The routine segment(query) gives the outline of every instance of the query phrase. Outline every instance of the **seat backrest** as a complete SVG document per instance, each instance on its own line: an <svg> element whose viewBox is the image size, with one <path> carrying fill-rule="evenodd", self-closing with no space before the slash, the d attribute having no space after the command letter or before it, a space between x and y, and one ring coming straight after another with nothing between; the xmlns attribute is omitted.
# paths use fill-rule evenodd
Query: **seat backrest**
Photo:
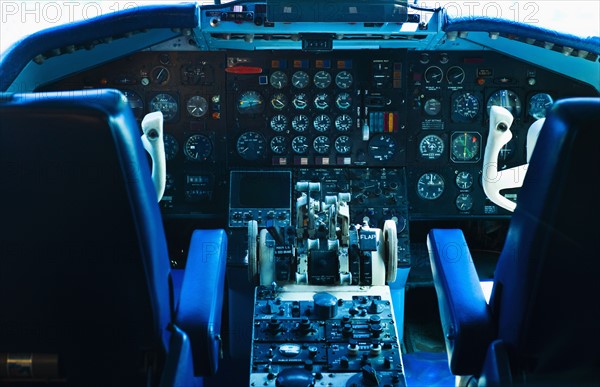
<svg viewBox="0 0 600 387"><path fill-rule="evenodd" d="M581 98L560 101L554 105L541 131L511 222L505 245L498 264L490 305L498 325L498 337L507 346L514 377L526 375L527 380L554 381L591 380L598 379L600 335L599 324L600 304L597 299L600 292L599 228L598 185L600 176L597 159L600 140L600 98Z"/></svg>
<svg viewBox="0 0 600 387"><path fill-rule="evenodd" d="M113 90L57 93L2 95L0 101L0 221L0 293L2 300L0 311L0 353L57 353L61 373L73 385L137 385L153 374L164 355L168 336L167 327L171 318L171 300L169 289L169 263L164 232L147 161L140 139L140 130L123 95Z"/></svg>

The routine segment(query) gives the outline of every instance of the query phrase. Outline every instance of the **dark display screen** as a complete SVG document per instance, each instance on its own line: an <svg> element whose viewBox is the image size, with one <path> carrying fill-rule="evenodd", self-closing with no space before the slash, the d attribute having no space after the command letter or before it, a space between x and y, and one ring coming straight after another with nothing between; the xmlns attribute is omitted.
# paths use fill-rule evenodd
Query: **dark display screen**
<svg viewBox="0 0 600 387"><path fill-rule="evenodd" d="M291 189L291 172L268 172L234 171L231 175L231 208L288 208L290 205Z"/></svg>

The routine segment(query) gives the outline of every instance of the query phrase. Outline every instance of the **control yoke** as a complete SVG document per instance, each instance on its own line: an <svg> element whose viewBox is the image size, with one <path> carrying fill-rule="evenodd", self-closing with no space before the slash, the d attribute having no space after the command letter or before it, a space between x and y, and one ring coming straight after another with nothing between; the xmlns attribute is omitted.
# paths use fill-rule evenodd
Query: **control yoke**
<svg viewBox="0 0 600 387"><path fill-rule="evenodd" d="M152 160L152 178L159 203L162 198L164 193L166 182L166 162L163 135L163 116L162 112L158 111L147 114L141 123L143 134L141 138L144 148L149 154Z"/></svg>

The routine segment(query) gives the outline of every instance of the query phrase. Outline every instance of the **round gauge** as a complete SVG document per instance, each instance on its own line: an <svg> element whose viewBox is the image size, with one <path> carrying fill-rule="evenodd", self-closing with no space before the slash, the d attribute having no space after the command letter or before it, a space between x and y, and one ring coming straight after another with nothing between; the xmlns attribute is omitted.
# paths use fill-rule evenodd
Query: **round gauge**
<svg viewBox="0 0 600 387"><path fill-rule="evenodd" d="M191 136L187 138L184 144L184 154L187 159L193 161L206 161L212 153L212 144L210 140L207 136L197 134Z"/></svg>
<svg viewBox="0 0 600 387"><path fill-rule="evenodd" d="M428 68L427 68L424 75L425 81L428 83L441 83L443 79L444 74L441 68L440 68L436 66L432 66Z"/></svg>
<svg viewBox="0 0 600 387"><path fill-rule="evenodd" d="M313 82L316 87L320 89L324 89L328 87L331 83L332 82L332 78L330 74L326 71L322 70L315 74L313 78Z"/></svg>
<svg viewBox="0 0 600 387"><path fill-rule="evenodd" d="M288 85L288 78L287 76L284 72L280 71L274 71L270 76L269 81L271 85L272 86L277 89L281 89Z"/></svg>
<svg viewBox="0 0 600 387"><path fill-rule="evenodd" d="M461 67L457 66L453 66L448 69L446 74L448 82L451 84L461 84L464 82L465 78L465 73L464 71Z"/></svg>
<svg viewBox="0 0 600 387"><path fill-rule="evenodd" d="M502 161L506 161L512 158L512 157L514 153L514 136L510 141L501 148L498 155L498 159Z"/></svg>
<svg viewBox="0 0 600 387"><path fill-rule="evenodd" d="M338 88L342 89L346 89L350 88L353 82L353 77L351 73L347 71L341 71L336 75L335 82Z"/></svg>
<svg viewBox="0 0 600 387"><path fill-rule="evenodd" d="M370 154L373 159L380 161L387 161L392 159L395 155L397 151L397 144L393 137L386 135L381 134L374 137L369 141L368 149Z"/></svg>
<svg viewBox="0 0 600 387"><path fill-rule="evenodd" d="M236 144L236 148L237 152L240 156L246 160L250 161L254 161L259 159L263 157L265 153L266 147L266 141L260 133L250 131L242 134L238 139Z"/></svg>
<svg viewBox="0 0 600 387"><path fill-rule="evenodd" d="M303 136L296 136L292 141L292 149L295 153L300 154L304 154L308 151L309 145L307 137Z"/></svg>
<svg viewBox="0 0 600 387"><path fill-rule="evenodd" d="M474 162L480 159L481 137L478 132L456 132L452 134L451 141L451 160L455 162Z"/></svg>
<svg viewBox="0 0 600 387"><path fill-rule="evenodd" d="M417 192L420 197L427 200L434 200L439 198L443 193L445 188L445 184L443 178L437 173L430 172L424 174L418 179L417 186Z"/></svg>
<svg viewBox="0 0 600 387"><path fill-rule="evenodd" d="M437 159L441 156L444 149L444 144L442 138L436 135L431 134L424 137L421 141L419 147L419 152L421 156L426 159L432 160Z"/></svg>
<svg viewBox="0 0 600 387"><path fill-rule="evenodd" d="M326 136L319 136L314 139L313 143L313 147L316 152L320 154L325 154L329 153L330 147L330 141L328 137Z"/></svg>
<svg viewBox="0 0 600 387"><path fill-rule="evenodd" d="M474 180L473 176L470 172L466 171L462 171L457 174L455 181L459 189L463 190L470 189L472 186Z"/></svg>
<svg viewBox="0 0 600 387"><path fill-rule="evenodd" d="M453 121L458 122L471 122L476 118L479 113L480 107L480 103L478 98L473 93L467 92L461 92L460 94L453 96L452 103L452 117Z"/></svg>
<svg viewBox="0 0 600 387"><path fill-rule="evenodd" d="M288 124L288 120L286 116L281 114L275 115L277 116L272 117L270 121L270 125L271 129L277 132L281 132L285 130L286 129Z"/></svg>
<svg viewBox="0 0 600 387"><path fill-rule="evenodd" d="M287 141L285 137L283 136L276 136L271 139L270 144L270 148L272 152L279 155L283 154L287 152Z"/></svg>
<svg viewBox="0 0 600 387"><path fill-rule="evenodd" d="M549 108L553 105L553 98L549 94L545 93L537 93L532 96L529 100L529 107L528 111L530 116L537 120L546 117L547 112Z"/></svg>
<svg viewBox="0 0 600 387"><path fill-rule="evenodd" d="M258 92L254 91L245 91L239 96L237 106L238 112L242 114L257 114L262 112L264 107L264 101L262 96Z"/></svg>
<svg viewBox="0 0 600 387"><path fill-rule="evenodd" d="M306 72L302 71L296 71L292 76L292 85L297 88L300 89L306 88L309 84L310 82L310 78L308 74Z"/></svg>
<svg viewBox="0 0 600 387"><path fill-rule="evenodd" d="M492 106L500 106L505 108L514 116L519 116L521 112L521 102L519 98L515 92L509 90L503 89L504 90L499 90L494 93L488 98L487 105L487 112L489 117L490 111Z"/></svg>
<svg viewBox="0 0 600 387"><path fill-rule="evenodd" d="M176 99L173 95L165 93L161 93L154 96L151 100L149 104L149 109L151 112L160 111L163 113L163 117L164 121L170 121L174 119L177 115L178 111L178 104Z"/></svg>
<svg viewBox="0 0 600 387"><path fill-rule="evenodd" d="M165 158L167 161L172 160L175 158L179 150L179 145L177 141L174 136L165 133L163 136L164 145L165 153Z"/></svg>
<svg viewBox="0 0 600 387"><path fill-rule="evenodd" d="M314 101L314 105L317 109L322 110L324 110L328 108L330 104L330 98L328 94L326 93L320 93L315 96Z"/></svg>
<svg viewBox="0 0 600 387"><path fill-rule="evenodd" d="M141 118L144 112L144 104L142 98L136 93L132 91L124 90L122 92L127 99L129 105L133 113L136 118Z"/></svg>
<svg viewBox="0 0 600 387"><path fill-rule="evenodd" d="M338 95L335 102L337 107L341 110L346 110L352 107L352 98L350 94L345 92L338 94Z"/></svg>
<svg viewBox="0 0 600 387"><path fill-rule="evenodd" d="M331 119L328 115L322 114L317 116L316 116L313 122L313 126L316 130L320 132L324 132L328 131L331 125Z"/></svg>
<svg viewBox="0 0 600 387"><path fill-rule="evenodd" d="M170 73L168 69L162 66L157 66L159 67L156 67L152 70L151 75L153 82L160 85L164 85L168 83L170 77Z"/></svg>
<svg viewBox="0 0 600 387"><path fill-rule="evenodd" d="M308 98L306 94L305 93L301 93L294 95L292 102L293 106L298 110L302 110L306 108L308 104Z"/></svg>
<svg viewBox="0 0 600 387"><path fill-rule="evenodd" d="M473 203L473 198L471 194L467 193L462 193L457 196L455 203L456 203L456 207L461 211L468 211L472 209Z"/></svg>
<svg viewBox="0 0 600 387"><path fill-rule="evenodd" d="M352 146L352 142L349 136L344 135L337 137L334 143L335 151L341 154L349 154L351 150Z"/></svg>
<svg viewBox="0 0 600 387"><path fill-rule="evenodd" d="M207 113L208 109L208 104L205 98L201 96L192 96L188 101L186 106L188 112L191 116L199 118L203 116Z"/></svg>
<svg viewBox="0 0 600 387"><path fill-rule="evenodd" d="M345 132L350 130L352 126L353 122L352 118L349 114L345 114L338 116L335 120L335 127L338 131Z"/></svg>
<svg viewBox="0 0 600 387"><path fill-rule="evenodd" d="M275 109L277 110L281 110L285 108L288 104L288 100L286 96L282 93L278 93L274 95L273 95L270 101L271 106Z"/></svg>
<svg viewBox="0 0 600 387"><path fill-rule="evenodd" d="M426 101L424 105L424 111L427 115L431 116L435 116L439 114L441 111L442 106L440 101L438 99L432 98Z"/></svg>
<svg viewBox="0 0 600 387"><path fill-rule="evenodd" d="M305 115L297 115L293 117L292 122L292 127L295 131L299 132L303 132L307 130L309 125L309 120L307 116Z"/></svg>

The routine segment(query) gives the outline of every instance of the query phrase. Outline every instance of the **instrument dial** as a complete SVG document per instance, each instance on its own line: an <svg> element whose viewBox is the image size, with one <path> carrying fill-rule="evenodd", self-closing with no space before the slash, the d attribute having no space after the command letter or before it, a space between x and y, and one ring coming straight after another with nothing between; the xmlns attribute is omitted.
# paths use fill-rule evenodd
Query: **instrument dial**
<svg viewBox="0 0 600 387"><path fill-rule="evenodd" d="M286 116L282 114L279 114L271 118L270 123L270 128L276 132L282 132L286 129L288 124L288 120Z"/></svg>
<svg viewBox="0 0 600 387"><path fill-rule="evenodd" d="M198 118L202 117L207 113L208 109L208 104L205 98L201 96L192 96L188 101L186 105L188 113L192 116Z"/></svg>
<svg viewBox="0 0 600 387"><path fill-rule="evenodd" d="M352 118L349 114L345 114L338 116L335 120L335 126L338 131L345 132L350 130L352 126L353 122Z"/></svg>
<svg viewBox="0 0 600 387"><path fill-rule="evenodd" d="M332 81L332 77L331 74L326 71L322 70L315 74L313 78L313 82L316 87L320 89L323 89L328 88Z"/></svg>
<svg viewBox="0 0 600 387"><path fill-rule="evenodd" d="M287 141L285 137L283 136L276 136L271 139L270 144L270 148L273 153L280 155L285 154L287 151Z"/></svg>
<svg viewBox="0 0 600 387"><path fill-rule="evenodd" d="M313 147L316 152L320 154L325 154L329 153L330 147L330 141L328 137L326 136L319 136L314 139L313 143Z"/></svg>
<svg viewBox="0 0 600 387"><path fill-rule="evenodd" d="M298 110L302 110L306 108L308 104L308 98L306 94L305 93L301 93L294 95L292 102L293 106Z"/></svg>
<svg viewBox="0 0 600 387"><path fill-rule="evenodd" d="M142 98L136 93L132 91L126 90L122 90L123 95L124 94L133 113L136 118L141 118L144 112L144 104Z"/></svg>
<svg viewBox="0 0 600 387"><path fill-rule="evenodd" d="M397 151L397 144L394 138L388 135L382 135L384 134L373 137L369 142L368 149L370 154L373 159L380 161L387 161L392 159L395 155Z"/></svg>
<svg viewBox="0 0 600 387"><path fill-rule="evenodd" d="M459 189L464 190L470 189L472 186L474 180L473 176L470 172L466 171L462 171L457 174L455 181Z"/></svg>
<svg viewBox="0 0 600 387"><path fill-rule="evenodd" d="M292 122L292 127L295 131L299 132L303 132L307 130L309 126L309 120L307 116L305 115L297 115L293 117Z"/></svg>
<svg viewBox="0 0 600 387"><path fill-rule="evenodd" d="M468 211L472 209L473 205L473 198L471 194L467 193L462 193L457 196L457 197L455 201L456 207L461 211Z"/></svg>
<svg viewBox="0 0 600 387"><path fill-rule="evenodd" d="M478 132L456 132L452 134L451 143L451 160L454 162L477 162L480 158L480 151L481 137Z"/></svg>
<svg viewBox="0 0 600 387"><path fill-rule="evenodd" d="M174 159L178 153L179 149L179 145L177 141L174 136L165 133L163 136L164 145L165 151L165 158L168 162L169 161Z"/></svg>
<svg viewBox="0 0 600 387"><path fill-rule="evenodd" d="M349 136L344 135L337 137L334 143L335 151L341 154L349 154L351 151L352 146L352 142Z"/></svg>
<svg viewBox="0 0 600 387"><path fill-rule="evenodd" d="M167 84L170 78L170 74L169 70L165 67L161 66L157 66L159 67L156 67L152 70L151 75L153 82L160 85L164 85Z"/></svg>
<svg viewBox="0 0 600 387"><path fill-rule="evenodd" d="M465 73L463 69L461 67L457 66L453 66L448 69L448 70L446 75L447 79L450 84L461 84L464 82L465 78Z"/></svg>
<svg viewBox="0 0 600 387"><path fill-rule="evenodd" d="M345 92L338 94L338 95L335 102L337 107L341 110L348 110L352 105L352 98L350 94Z"/></svg>
<svg viewBox="0 0 600 387"><path fill-rule="evenodd" d="M277 110L281 110L285 108L288 104L288 100L286 96L282 93L278 93L274 95L273 95L270 101L271 107Z"/></svg>
<svg viewBox="0 0 600 387"><path fill-rule="evenodd" d="M308 151L309 145L307 137L303 136L296 136L292 141L292 149L295 153L300 154L304 154Z"/></svg>
<svg viewBox="0 0 600 387"><path fill-rule="evenodd" d="M266 149L266 140L259 132L250 131L242 134L238 139L236 145L236 149L238 154L244 159L250 161L254 161L264 157Z"/></svg>
<svg viewBox="0 0 600 387"><path fill-rule="evenodd" d="M272 73L269 79L270 85L277 89L281 89L288 85L288 79L287 75L283 72L278 70Z"/></svg>
<svg viewBox="0 0 600 387"><path fill-rule="evenodd" d="M164 121L170 121L176 118L179 109L177 100L173 95L166 93L161 93L154 96L151 100L149 104L149 109L151 112L160 111L163 113L163 117Z"/></svg>
<svg viewBox="0 0 600 387"><path fill-rule="evenodd" d="M441 175L436 173L430 172L424 174L418 179L417 186L417 192L420 197L427 200L435 200L439 198L443 193L445 188L445 183Z"/></svg>
<svg viewBox="0 0 600 387"><path fill-rule="evenodd" d="M253 91L244 91L238 99L237 107L239 114L258 114L262 112L264 108L264 100L260 93Z"/></svg>
<svg viewBox="0 0 600 387"><path fill-rule="evenodd" d="M444 150L444 144L442 138L436 135L431 134L424 137L421 141L419 147L419 152L422 157L429 160L432 160L440 158Z"/></svg>
<svg viewBox="0 0 600 387"><path fill-rule="evenodd" d="M330 105L330 96L326 93L320 93L315 96L314 101L314 105L317 109L322 110L326 110Z"/></svg>
<svg viewBox="0 0 600 387"><path fill-rule="evenodd" d="M320 132L324 132L328 131L331 125L331 119L328 115L322 114L317 116L316 116L313 122L313 126L316 130Z"/></svg>
<svg viewBox="0 0 600 387"><path fill-rule="evenodd" d="M338 88L343 89L347 89L351 87L353 82L353 77L351 73L347 71L341 71L336 75L335 82Z"/></svg>
<svg viewBox="0 0 600 387"><path fill-rule="evenodd" d="M438 99L432 98L426 101L424 105L424 111L427 115L431 116L435 116L439 114L441 111L442 106L440 101Z"/></svg>
<svg viewBox="0 0 600 387"><path fill-rule="evenodd" d="M489 117L490 111L492 106L500 106L505 108L515 117L520 115L522 107L521 101L515 92L509 90L503 89L504 90L499 90L494 93L488 98L487 105L487 112Z"/></svg>
<svg viewBox="0 0 600 387"><path fill-rule="evenodd" d="M480 106L479 98L472 93L468 92L462 92L457 95L453 96L452 103L452 120L456 122L472 122L477 116L479 114Z"/></svg>
<svg viewBox="0 0 600 387"><path fill-rule="evenodd" d="M437 84L442 82L444 75L442 69L436 66L430 66L430 67L426 69L424 76L426 82L429 83L433 83Z"/></svg>
<svg viewBox="0 0 600 387"><path fill-rule="evenodd" d="M187 138L184 144L184 154L187 159L191 161L206 161L210 156L212 152L212 145L211 140L206 136L198 134L191 136Z"/></svg>
<svg viewBox="0 0 600 387"><path fill-rule="evenodd" d="M309 84L310 82L310 78L308 74L306 72L302 71L296 71L292 76L292 85L297 88L300 89L306 88Z"/></svg>
<svg viewBox="0 0 600 387"><path fill-rule="evenodd" d="M528 111L530 116L537 120L546 117L547 112L549 108L553 105L553 98L549 94L545 93L537 93L532 96L529 101L529 107Z"/></svg>

